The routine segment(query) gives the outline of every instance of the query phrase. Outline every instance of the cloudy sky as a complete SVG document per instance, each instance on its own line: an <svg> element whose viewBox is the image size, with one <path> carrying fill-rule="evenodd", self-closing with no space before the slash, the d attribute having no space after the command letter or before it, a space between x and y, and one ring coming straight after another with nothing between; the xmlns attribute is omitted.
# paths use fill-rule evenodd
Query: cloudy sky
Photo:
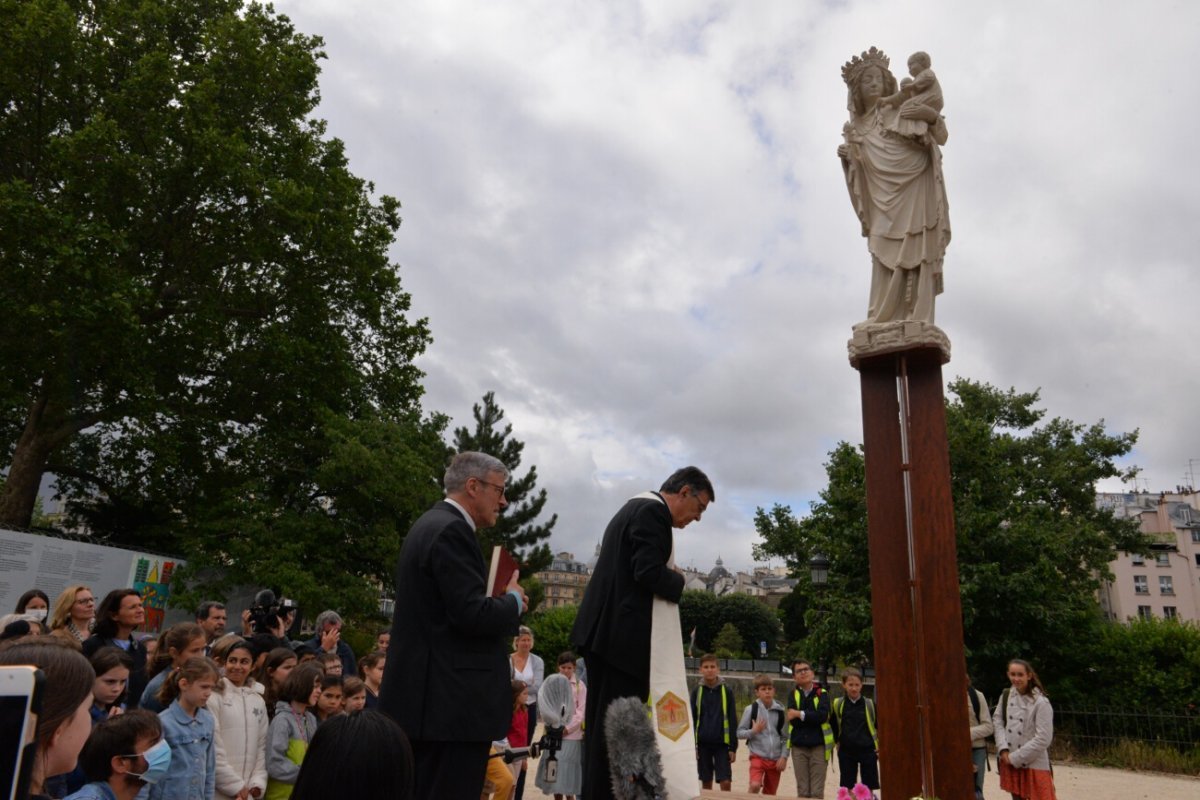
<svg viewBox="0 0 1200 800"><path fill-rule="evenodd" d="M347 145L352 169L404 203L404 222L393 251L417 314L430 318L435 342L419 363L426 372L427 405L469 425L471 405L493 389L560 517L551 545L586 559L621 501L688 463L704 467L716 485L717 503L676 541L678 560L707 569L719 554L731 568L750 566L754 509L781 501L802 513L824 485L826 453L840 440L862 441L858 377L847 361L845 342L865 311L870 264L835 153L847 113L840 67L850 56L876 44L901 72L908 53L927 50L943 87L950 138L943 152L953 231L936 318L954 345L945 373L1041 394L1048 414L1142 433L1133 458L1150 490L1175 487L1200 468L1195 412L1200 331L1195 254L1200 250L1195 43L1200 40L1200 5L1190 2L921 2L667 1L276 0L275 8L327 42L319 114Z"/></svg>

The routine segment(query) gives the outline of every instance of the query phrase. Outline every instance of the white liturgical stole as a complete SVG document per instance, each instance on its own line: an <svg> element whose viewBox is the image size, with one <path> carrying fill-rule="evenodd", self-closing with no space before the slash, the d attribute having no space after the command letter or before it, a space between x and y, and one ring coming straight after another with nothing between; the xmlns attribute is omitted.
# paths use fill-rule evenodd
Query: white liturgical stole
<svg viewBox="0 0 1200 800"><path fill-rule="evenodd" d="M653 599L651 624L649 701L650 711L667 787L666 800L691 800L700 796L700 786L697 772L695 744L684 661L682 632L678 605L655 595ZM668 567L674 567L673 535L672 531L672 549ZM650 497L663 502L656 494L648 493L638 497Z"/></svg>

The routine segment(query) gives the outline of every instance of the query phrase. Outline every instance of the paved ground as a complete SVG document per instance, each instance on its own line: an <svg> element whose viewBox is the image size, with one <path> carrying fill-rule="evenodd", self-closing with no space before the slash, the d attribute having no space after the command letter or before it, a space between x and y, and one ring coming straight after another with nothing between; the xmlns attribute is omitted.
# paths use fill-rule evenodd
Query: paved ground
<svg viewBox="0 0 1200 800"><path fill-rule="evenodd" d="M1165 775L1158 773L1141 773L1112 769L1070 765L1055 763L1054 776L1058 800L1200 800L1200 778ZM734 765L733 793L705 792L703 796L731 800L762 796L748 795L748 762L740 757ZM985 779L985 799L990 800L1009 800L1009 795L1000 791L997 772L987 772ZM795 797L795 780L789 769L782 778L779 797ZM839 775L831 769L826 781L825 800L836 800ZM907 798L887 798L885 794L882 800L907 800ZM738 756L745 756L743 749Z"/></svg>
<svg viewBox="0 0 1200 800"><path fill-rule="evenodd" d="M1200 800L1200 777L1189 777L1156 773L1147 773L1054 763L1054 778L1058 800ZM733 792L727 793L718 791L704 792L702 797L723 800L761 799L762 795L748 795L748 762L743 746L733 767ZM986 773L984 794L987 800L1010 800L1010 796L1000 790L993 757L992 770ZM839 778L835 764L827 775L824 800L836 800ZM795 798L795 779L790 769L782 776L779 797ZM531 782L525 793L526 800L542 800L540 792ZM884 794L880 800L908 800L908 798L888 798ZM541 737L541 725L535 736Z"/></svg>

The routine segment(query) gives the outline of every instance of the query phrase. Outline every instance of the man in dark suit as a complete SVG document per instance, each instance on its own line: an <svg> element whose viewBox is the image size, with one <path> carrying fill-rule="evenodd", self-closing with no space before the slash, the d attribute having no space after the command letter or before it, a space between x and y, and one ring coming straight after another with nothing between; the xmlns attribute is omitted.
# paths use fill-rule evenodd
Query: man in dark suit
<svg viewBox="0 0 1200 800"><path fill-rule="evenodd" d="M697 520L716 497L710 480L696 466L680 469L664 482L659 492L647 492L629 500L610 522L605 532L598 559L577 614L571 638L587 662L588 698L585 710L585 775L582 795L589 800L613 798L603 717L610 701L633 695L645 700L649 697L650 650L652 603L654 595L678 604L685 583L681 572L668 566L672 550L672 528L682 528Z"/></svg>
<svg viewBox="0 0 1200 800"><path fill-rule="evenodd" d="M411 741L415 765L415 797L442 800L477 800L483 786L490 743L505 736L512 717L512 695L506 645L516 633L519 619L528 602L514 574L504 595L491 598L476 530L492 526L507 503L503 494L508 471L502 462L486 454L469 452L455 455L444 477L445 497L415 523L403 544L396 570L396 599L390 645L380 692L380 709L398 721Z"/></svg>

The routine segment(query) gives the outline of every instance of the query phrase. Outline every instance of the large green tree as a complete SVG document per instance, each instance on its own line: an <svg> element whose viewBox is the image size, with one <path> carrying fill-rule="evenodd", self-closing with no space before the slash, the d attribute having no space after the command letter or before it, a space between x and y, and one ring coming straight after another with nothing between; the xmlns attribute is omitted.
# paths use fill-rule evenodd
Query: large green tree
<svg viewBox="0 0 1200 800"><path fill-rule="evenodd" d="M746 646L758 655L760 642L767 641L768 653L775 654L781 631L781 625L777 613L765 604L747 595L734 593L718 597L706 591L688 590L683 593L680 602L681 625L685 639L690 640L691 630L696 629L696 645L693 651L696 656L717 646L717 639L722 628L728 624L736 629Z"/></svg>
<svg viewBox="0 0 1200 800"><path fill-rule="evenodd" d="M1126 475L1117 462L1136 442L1136 433L1109 434L1102 423L1084 426L1058 417L1045 422L1037 393L1018 393L959 378L952 383L946 409L965 637L969 665L979 684L993 691L1002 680L1004 662L1015 655L1031 657L1049 678L1086 672L1078 643L1093 635L1100 620L1094 594L1118 550L1144 551L1148 544L1132 522L1115 518L1094 503L1097 481ZM826 466L829 483L804 519L796 519L785 505L758 511L755 524L761 538L757 555L786 557L809 597L805 617L814 649L851 662L872 656L864 465L861 451L843 442L831 452ZM807 560L818 551L830 557L829 583L818 592L810 583Z"/></svg>
<svg viewBox="0 0 1200 800"><path fill-rule="evenodd" d="M409 299L387 254L400 223L398 203L349 171L343 145L315 117L322 43L265 6L240 0L108 0L0 0L0 363L0 454L9 464L0 500L0 523L27 525L43 474L56 475L59 489L98 534L245 570L246 550L295 556L295 584L279 587L294 594L303 582L337 581L373 524L349 491L329 491L332 475L348 468L346 441L402 440L401 451L425 454L409 488L385 492L387 513L402 520L427 478L445 463L429 440L444 429L444 419L420 415L420 376L412 361L431 341L425 320L408 320ZM317 554L289 519L323 517L325 552Z"/></svg>
<svg viewBox="0 0 1200 800"><path fill-rule="evenodd" d="M549 566L553 558L547 541L557 520L556 513L543 523L535 523L547 501L546 489L535 490L538 469L533 465L523 476L517 477L525 443L512 437L512 424L504 422L504 411L496 404L494 392L490 391L483 396L483 404L473 405L474 431L464 426L455 429L454 446L458 452L471 451L484 452L497 458L509 468L510 476L505 493L508 503L494 526L480 532L481 545L488 554L497 543L509 550L520 563L523 575L531 576Z"/></svg>
<svg viewBox="0 0 1200 800"><path fill-rule="evenodd" d="M188 565L178 572L173 601L190 608L206 596L221 596L233 586L270 586L298 601L309 619L324 608L334 608L365 621L378 614L380 595L391 593L393 572L404 536L418 516L441 497L439 481L446 462L443 419L398 421L375 418L350 419L328 415L315 444L319 454L287 486L280 479L249 476L243 484L221 493L213 505L193 510L184 524Z"/></svg>

